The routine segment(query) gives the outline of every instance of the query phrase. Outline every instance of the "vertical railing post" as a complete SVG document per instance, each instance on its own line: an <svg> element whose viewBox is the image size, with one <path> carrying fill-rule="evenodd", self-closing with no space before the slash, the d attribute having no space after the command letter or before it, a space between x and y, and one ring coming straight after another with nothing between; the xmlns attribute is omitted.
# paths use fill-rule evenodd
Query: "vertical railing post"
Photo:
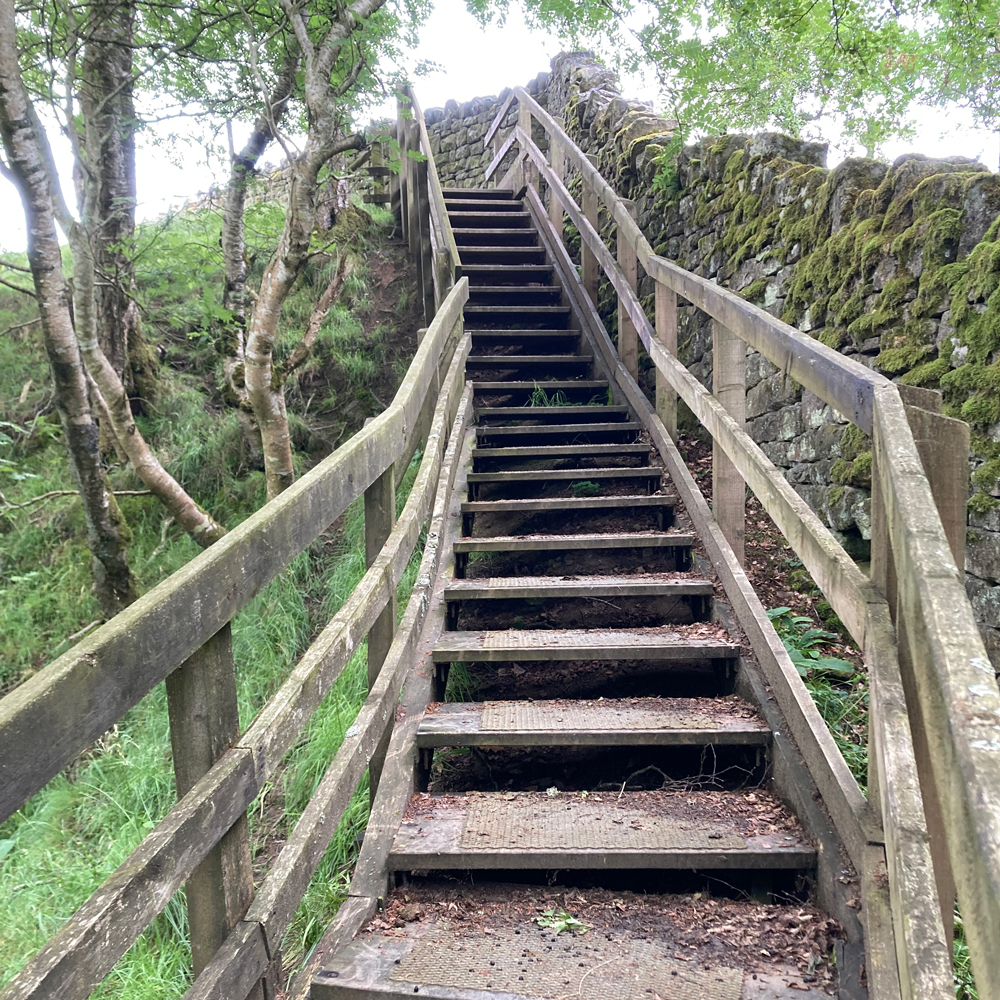
<svg viewBox="0 0 1000 1000"><path fill-rule="evenodd" d="M521 158L523 177L522 184L537 187L537 173L532 162L527 155L526 150L522 149L520 154ZM532 135L532 115L530 109L525 102L519 102L518 111L518 125L529 140Z"/></svg>
<svg viewBox="0 0 1000 1000"><path fill-rule="evenodd" d="M232 649L231 627L228 623L165 679L171 744L178 799L183 798L240 736L236 680ZM194 979L199 975L246 912L253 898L253 879L247 817L244 812L186 881L186 892ZM264 997L259 986L253 996Z"/></svg>
<svg viewBox="0 0 1000 1000"><path fill-rule="evenodd" d="M618 347L619 355L626 369L634 380L638 380L638 336L636 328L626 307L624 297L619 294L617 315L618 325ZM633 292L637 292L638 270L638 261L635 248L625 235L620 224L617 228L616 247L617 261L628 285ZM622 203L631 217L635 219L636 211L634 202L622 198Z"/></svg>
<svg viewBox="0 0 1000 1000"><path fill-rule="evenodd" d="M658 280L655 284L655 330L659 343L673 357L677 357L677 337L678 331L677 298L676 292ZM657 414L672 440L676 443L678 437L677 426L677 395L663 373L657 367L656 374L656 408Z"/></svg>
<svg viewBox="0 0 1000 1000"><path fill-rule="evenodd" d="M932 764L932 742L919 700L904 616L898 613L899 599L893 559L889 546L886 512L877 474L877 456L883 449L873 447L872 570L874 581L885 589L896 622L898 655L930 843L930 849L945 933L950 943L954 931L955 881L947 845L941 792L935 780ZM903 399L906 415L956 566L964 575L967 526L970 430L965 422L941 414L941 399L938 393L900 385L898 389Z"/></svg>
<svg viewBox="0 0 1000 1000"><path fill-rule="evenodd" d="M400 150L400 168L398 176L400 227L403 240L409 240L409 181L410 161L407 155L409 138L409 120L406 114L409 105L405 98L401 96L397 98L397 140Z"/></svg>
<svg viewBox="0 0 1000 1000"><path fill-rule="evenodd" d="M374 142L371 147L371 155L370 162L372 167L375 168L373 172L373 182L374 192L376 196L384 195L386 190L385 178L382 172L384 164L383 146L378 142ZM381 203L382 199L378 199L377 203Z"/></svg>
<svg viewBox="0 0 1000 1000"><path fill-rule="evenodd" d="M416 187L417 169L418 163L407 155L406 185L407 189L407 232L410 257L416 260L419 276L420 260L419 248L420 238L419 211L419 203ZM419 134L418 127L411 117L405 123L405 128L407 139L407 151L419 151Z"/></svg>
<svg viewBox="0 0 1000 1000"><path fill-rule="evenodd" d="M418 270L423 301L424 321L429 325L433 319L435 312L434 277L433 272L433 256L431 238L430 202L429 191L429 164L425 159L415 163L415 189L419 230L418 253ZM416 133L419 149L419 132Z"/></svg>
<svg viewBox="0 0 1000 1000"><path fill-rule="evenodd" d="M395 524L396 512L394 466L389 466L364 493L364 518L366 567L370 568L379 555ZM390 594L389 601L372 626L367 638L367 666L369 691L375 684L394 638L397 608L396 595L390 579ZM391 732L391 723L369 763L369 796L374 800Z"/></svg>
<svg viewBox="0 0 1000 1000"><path fill-rule="evenodd" d="M598 305L599 266L596 256L589 250L585 242L581 238L581 257L582 283L594 306ZM582 179L582 206L585 217L595 231L599 233L599 204L597 192L584 176ZM591 165L597 168L598 161L596 156L592 154L585 154Z"/></svg>
<svg viewBox="0 0 1000 1000"><path fill-rule="evenodd" d="M555 233L556 239L560 244L563 240L564 218L564 209L556 194L555 190L550 185L549 194L548 215ZM552 172L561 182L564 178L565 170L565 154L561 142L554 136L550 136L549 160Z"/></svg>
<svg viewBox="0 0 1000 1000"><path fill-rule="evenodd" d="M746 418L746 348L743 341L717 320L713 320L713 394L741 428ZM739 472L716 441L713 446L713 513L740 564L744 563L745 516L745 485Z"/></svg>

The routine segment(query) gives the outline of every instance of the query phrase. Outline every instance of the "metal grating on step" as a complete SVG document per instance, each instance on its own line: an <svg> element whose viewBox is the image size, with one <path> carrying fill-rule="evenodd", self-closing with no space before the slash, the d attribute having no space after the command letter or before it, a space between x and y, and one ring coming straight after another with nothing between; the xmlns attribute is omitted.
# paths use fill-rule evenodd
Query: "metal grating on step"
<svg viewBox="0 0 1000 1000"><path fill-rule="evenodd" d="M528 924L517 937L468 937L438 929L418 943L393 971L392 980L420 984L518 994L550 1000L651 1000L655 995L664 1000L739 1000L742 990L742 970L721 966L705 967L671 959L656 942L641 941L613 942L587 935L572 937L542 933L540 929Z"/></svg>
<svg viewBox="0 0 1000 1000"><path fill-rule="evenodd" d="M717 851L746 849L746 842L729 831L668 816L656 816L635 806L588 802L575 795L561 795L544 802L533 796L522 797L510 792L510 798L475 798L469 803L460 846L467 850L572 850L605 849L611 851L637 850L696 850Z"/></svg>
<svg viewBox="0 0 1000 1000"><path fill-rule="evenodd" d="M589 703L549 705L544 703L518 702L486 702L483 707L480 726L481 731L595 731L689 729L716 730L718 724L707 715L673 713L653 708Z"/></svg>

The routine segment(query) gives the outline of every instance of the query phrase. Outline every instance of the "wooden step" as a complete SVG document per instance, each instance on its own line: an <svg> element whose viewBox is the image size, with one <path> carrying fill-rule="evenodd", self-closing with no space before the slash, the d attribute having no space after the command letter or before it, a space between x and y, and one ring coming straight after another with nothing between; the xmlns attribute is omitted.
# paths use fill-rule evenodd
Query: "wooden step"
<svg viewBox="0 0 1000 1000"><path fill-rule="evenodd" d="M501 246L537 246L538 238L537 232L533 229L523 228L495 228L460 228L452 230L457 244L460 248L466 246L492 247Z"/></svg>
<svg viewBox="0 0 1000 1000"><path fill-rule="evenodd" d="M509 405L516 400L528 400L539 388L551 395L561 392L570 401L588 403L596 398L604 402L608 394L608 385L606 381L581 378L567 379L546 379L541 372L541 378L528 381L522 379L506 381L489 380L469 378L476 398L480 402L485 397L505 399Z"/></svg>
<svg viewBox="0 0 1000 1000"><path fill-rule="evenodd" d="M603 422L618 420L627 421L629 417L629 410L627 406L607 405L570 404L565 405L515 406L475 407L475 416L477 420L548 420L562 422L579 420L586 421L598 417L606 418Z"/></svg>
<svg viewBox="0 0 1000 1000"><path fill-rule="evenodd" d="M562 288L558 285L502 285L476 285L470 287L468 304L475 306L485 305L500 306L512 306L557 305L561 302Z"/></svg>
<svg viewBox="0 0 1000 1000"><path fill-rule="evenodd" d="M608 510L618 510L643 507L673 510L679 501L675 495L634 495L630 496L610 496L514 499L490 501L466 501L461 504L462 514L557 512Z"/></svg>
<svg viewBox="0 0 1000 1000"><path fill-rule="evenodd" d="M689 548L695 543L695 536L687 533L637 533L605 534L590 533L570 535L497 536L459 540L454 543L454 553L487 552L551 552L556 551L685 548Z"/></svg>
<svg viewBox="0 0 1000 1000"><path fill-rule="evenodd" d="M512 266L519 263L525 263L542 265L547 261L547 251L541 246L478 246L466 245L459 248L460 257L463 268L470 265L502 263Z"/></svg>
<svg viewBox="0 0 1000 1000"><path fill-rule="evenodd" d="M474 343L485 340L496 341L525 342L552 339L561 339L564 343L569 341L578 339L581 335L580 330L554 329L534 329L530 330L512 329L481 329L475 328L468 331L472 336ZM505 386L511 383L496 383Z"/></svg>
<svg viewBox="0 0 1000 1000"><path fill-rule="evenodd" d="M590 365L593 359L593 355L585 354L583 355L469 355L466 360L466 364L477 367L500 368L554 366L573 366ZM548 383L542 383L543 387Z"/></svg>
<svg viewBox="0 0 1000 1000"><path fill-rule="evenodd" d="M522 446L491 448L485 447L475 447L470 451L474 461L495 460L512 460L532 458L581 458L611 456L644 456L649 454L649 445L641 443L612 443L608 444L582 444Z"/></svg>
<svg viewBox="0 0 1000 1000"><path fill-rule="evenodd" d="M573 469L504 470L499 472L473 473L468 474L468 482L472 484L493 483L518 483L558 481L622 479L661 480L664 471L661 467L646 466L642 467L617 467Z"/></svg>
<svg viewBox="0 0 1000 1000"><path fill-rule="evenodd" d="M643 426L637 422L629 421L620 421L616 422L570 423L561 424L500 426L491 425L476 427L478 438L488 437L493 438L529 437L533 435L546 436L561 434L572 435L602 433L637 433Z"/></svg>
<svg viewBox="0 0 1000 1000"><path fill-rule="evenodd" d="M464 317L467 330L476 325L493 329L505 327L509 328L508 324L524 324L527 328L550 329L564 329L569 327L573 311L568 306L554 305L516 304L512 305L498 304L479 304L469 302L464 307Z"/></svg>
<svg viewBox="0 0 1000 1000"><path fill-rule="evenodd" d="M693 636L666 626L658 629L610 629L492 630L445 632L439 639L433 651L433 661L444 663L579 660L645 660L675 662L733 660L739 658L740 646L732 641Z"/></svg>
<svg viewBox="0 0 1000 1000"><path fill-rule="evenodd" d="M390 870L519 869L734 869L739 870L810 869L816 864L816 852L802 837L793 818L774 796L759 790L752 792L593 792L584 798L579 792L481 792L444 796L417 794L412 800L394 840L389 861ZM758 809L763 819L754 821ZM763 832L777 826L778 832Z"/></svg>
<svg viewBox="0 0 1000 1000"><path fill-rule="evenodd" d="M384 913L339 950L326 953L311 986L310 1000L396 1000L426 997L453 1000L527 1000L540 997L630 1000L828 1000L832 995L860 997L864 991L837 990L836 970L821 957L813 975L804 975L800 948L774 953L772 927L790 928L789 941L802 928L822 927L826 916L814 907L795 901L767 905L711 895L662 895L588 886L581 890L490 881L480 873L474 881L422 878L388 892ZM560 932L539 922L543 911L568 907L587 933Z"/></svg>
<svg viewBox="0 0 1000 1000"><path fill-rule="evenodd" d="M511 213L523 211L523 202L510 199L482 198L478 199L474 198L445 197L445 206L449 214L453 212L494 212Z"/></svg>
<svg viewBox="0 0 1000 1000"><path fill-rule="evenodd" d="M448 213L453 229L478 230L483 229L488 230L496 228L508 229L513 228L529 228L531 224L531 215L525 211L507 211L503 212L473 211L449 209Z"/></svg>
<svg viewBox="0 0 1000 1000"><path fill-rule="evenodd" d="M488 188L443 188L442 192L445 200L460 199L491 200L517 201L513 198L513 192L506 189Z"/></svg>
<svg viewBox="0 0 1000 1000"><path fill-rule="evenodd" d="M471 288L480 287L485 284L504 284L522 285L534 284L545 285L554 281L554 269L553 265L539 264L468 264L463 267L463 274L469 278Z"/></svg>
<svg viewBox="0 0 1000 1000"><path fill-rule="evenodd" d="M638 597L690 597L711 598L715 589L710 581L694 577L686 578L671 578L649 575L645 576L581 576L564 579L552 577L498 577L479 579L453 580L445 586L444 598L448 603L472 600L560 600L582 598Z"/></svg>
<svg viewBox="0 0 1000 1000"><path fill-rule="evenodd" d="M769 745L772 733L747 704L736 698L704 698L682 699L637 698L623 699L494 702L478 703L439 703L432 705L422 719L417 736L417 746L423 748L480 746L676 746Z"/></svg>

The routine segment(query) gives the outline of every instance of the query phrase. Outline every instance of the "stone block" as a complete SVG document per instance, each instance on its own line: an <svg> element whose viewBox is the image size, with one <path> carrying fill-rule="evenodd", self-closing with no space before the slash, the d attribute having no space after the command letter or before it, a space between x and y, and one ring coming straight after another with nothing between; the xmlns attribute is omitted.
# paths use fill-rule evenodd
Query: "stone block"
<svg viewBox="0 0 1000 1000"><path fill-rule="evenodd" d="M977 527L970 530L966 551L965 568L967 572L992 583L1000 582L1000 532L992 531Z"/></svg>

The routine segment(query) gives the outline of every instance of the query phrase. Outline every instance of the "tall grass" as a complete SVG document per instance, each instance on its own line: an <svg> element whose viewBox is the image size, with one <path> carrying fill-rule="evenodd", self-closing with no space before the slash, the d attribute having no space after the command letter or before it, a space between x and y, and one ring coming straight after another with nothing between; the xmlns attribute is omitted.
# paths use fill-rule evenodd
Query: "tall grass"
<svg viewBox="0 0 1000 1000"><path fill-rule="evenodd" d="M0 827L0 986L7 982L157 824L175 801L165 694L161 684L121 719L100 741ZM235 527L266 500L262 473L248 468L235 413L220 404L220 365L213 334L220 286L216 218L206 210L170 220L140 233L139 282L147 332L165 353L162 390L138 422L160 459L196 499L228 527ZM0 693L66 649L80 628L101 618L92 590L85 526L78 497L67 496L0 514ZM253 600L232 622L240 717L244 729L282 682L300 653L343 603L364 573L363 504L357 504ZM20 504L51 490L73 490L57 417L52 414L48 364L36 329L0 336L0 489L7 501ZM289 834L367 694L364 645L357 651L276 777L249 812L256 876L260 877L276 843ZM190 955L182 889L94 993L94 997L139 1000L180 996L189 984ZM367 387L380 363L385 368L387 329L365 332L351 311L367 299L364 265L355 277L350 302L335 309L320 335L318 355L325 372L330 364L345 372L335 405L378 411ZM367 786L360 787L296 917L285 948L292 959L312 945L342 899L357 834L367 818ZM129 559L141 588L147 590L189 561L199 550L150 496L119 499L131 533ZM326 275L318 264L295 289L283 319L283 350L290 350ZM280 228L281 213L264 204L250 212L248 245L262 263ZM305 422L324 410L320 400L308 404L289 382L290 419L297 442L312 434ZM0 294L0 331L28 317L32 305ZM115 489L142 488L131 470L112 467L109 474ZM410 594L420 549L399 587L400 608ZM404 503L417 467L415 461L399 490L398 503ZM363 236L370 246L385 237L377 228ZM390 372L400 377L406 369L398 357ZM301 450L295 454L301 470L308 458Z"/></svg>
<svg viewBox="0 0 1000 1000"><path fill-rule="evenodd" d="M72 771L55 779L0 828L0 852L7 852L0 865L0 984L7 982L155 826L175 801L165 694L162 684L130 711ZM299 557L233 620L233 633L241 724L244 729L275 690L318 629L342 605L365 572L362 501L349 508L337 538L323 538ZM264 836L285 838L297 821L367 695L366 648L362 644L315 715L297 746L289 753L279 777L250 811L251 835L256 853L265 850ZM190 959L182 891L122 960L94 996L135 1000L180 996L187 987ZM285 946L290 958L301 955L314 944L344 898L357 837L367 818L368 796L366 779L357 791L295 917ZM401 611L412 589L421 551L418 547L397 592ZM268 796L283 798L283 814L276 830L266 824ZM396 502L403 505L420 462L416 457L401 485Z"/></svg>

